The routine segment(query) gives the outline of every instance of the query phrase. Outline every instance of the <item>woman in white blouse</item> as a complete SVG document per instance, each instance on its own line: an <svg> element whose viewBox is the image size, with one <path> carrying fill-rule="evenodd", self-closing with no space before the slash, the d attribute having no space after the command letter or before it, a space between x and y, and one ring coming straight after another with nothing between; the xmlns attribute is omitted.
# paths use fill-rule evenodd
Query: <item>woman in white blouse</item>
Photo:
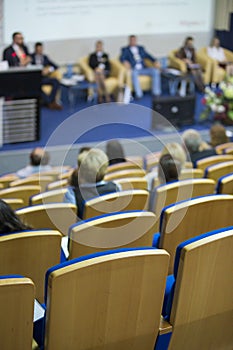
<svg viewBox="0 0 233 350"><path fill-rule="evenodd" d="M217 60L220 67L226 69L226 73L229 75L233 75L233 62L227 62L227 60L223 49L220 45L220 41L216 36L212 41L210 47L207 48L207 52L208 56L215 60Z"/></svg>

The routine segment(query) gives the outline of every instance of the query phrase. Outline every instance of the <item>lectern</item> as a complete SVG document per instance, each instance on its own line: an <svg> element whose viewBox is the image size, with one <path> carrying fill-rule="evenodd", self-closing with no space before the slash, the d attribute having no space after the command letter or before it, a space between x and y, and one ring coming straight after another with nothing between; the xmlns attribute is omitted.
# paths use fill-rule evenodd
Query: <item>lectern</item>
<svg viewBox="0 0 233 350"><path fill-rule="evenodd" d="M10 68L6 70L0 71L0 134L0 142L3 144L32 141L39 140L40 134L40 107L41 83L41 66L32 66L30 67L24 67Z"/></svg>

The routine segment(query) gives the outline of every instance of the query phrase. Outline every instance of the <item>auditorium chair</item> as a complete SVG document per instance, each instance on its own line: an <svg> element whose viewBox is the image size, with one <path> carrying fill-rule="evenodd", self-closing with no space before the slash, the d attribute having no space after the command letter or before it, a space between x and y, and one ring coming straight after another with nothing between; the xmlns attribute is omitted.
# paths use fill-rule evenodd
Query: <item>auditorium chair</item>
<svg viewBox="0 0 233 350"><path fill-rule="evenodd" d="M60 82L62 78L62 74L60 70L58 69L54 70L53 72L49 73L48 77L50 78L54 78L58 80ZM41 88L42 88L43 92L48 95L51 93L52 87L49 85L43 84ZM58 98L56 99L60 99L60 92L59 89L56 97Z"/></svg>
<svg viewBox="0 0 233 350"><path fill-rule="evenodd" d="M195 168L201 169L204 170L209 166L220 163L229 161L233 161L233 156L231 155L215 155L217 156L212 156L201 159L197 161L196 160Z"/></svg>
<svg viewBox="0 0 233 350"><path fill-rule="evenodd" d="M197 53L198 57L199 57L203 60L207 60L210 62L211 70L211 80L208 82L212 83L216 83L215 84L219 83L223 81L226 75L226 70L219 66L218 61L208 56L206 47L202 47L204 48L199 49ZM233 62L233 52L224 48L223 49L227 62Z"/></svg>
<svg viewBox="0 0 233 350"><path fill-rule="evenodd" d="M48 191L35 195L30 198L30 205L44 204L53 203L62 203L64 198L64 196L67 191L67 189L64 189L61 188L57 189Z"/></svg>
<svg viewBox="0 0 233 350"><path fill-rule="evenodd" d="M144 163L143 161L143 157L141 156L126 156L126 161L128 162L132 162L130 163L136 164L141 168L143 168Z"/></svg>
<svg viewBox="0 0 233 350"><path fill-rule="evenodd" d="M3 185L3 188L7 188L11 182L18 179L18 176L15 174L8 174L0 176L0 184Z"/></svg>
<svg viewBox="0 0 233 350"><path fill-rule="evenodd" d="M44 294L44 276L48 268L60 262L61 246L61 235L59 231L45 230L29 230L27 231L8 234L0 236L0 275L9 274L20 274L31 278L36 286L36 298L41 302L43 302Z"/></svg>
<svg viewBox="0 0 233 350"><path fill-rule="evenodd" d="M32 174L31 176L39 177L43 176L49 176L53 178L53 181L57 180L59 176L65 174L66 174L73 170L72 169L70 166L54 166L48 171L44 171L37 174Z"/></svg>
<svg viewBox="0 0 233 350"><path fill-rule="evenodd" d="M224 349L232 349L233 340L232 323L233 313L232 294L233 286L232 271L233 227L228 227L207 233L188 240L180 244L176 251L174 270L173 275L168 276L165 297L165 302L163 306L163 314L172 327L172 331L170 343L168 349L173 350L190 349L188 350L207 349L215 350ZM167 349L167 348L156 346L155 350Z"/></svg>
<svg viewBox="0 0 233 350"><path fill-rule="evenodd" d="M62 179L64 180L60 180L52 182L48 184L46 190L48 190L48 191L57 189L64 188L68 186L68 180L66 179Z"/></svg>
<svg viewBox="0 0 233 350"><path fill-rule="evenodd" d="M152 152L154 153L150 153L144 156L144 169L148 172L154 167L158 165L159 160L161 153L162 152Z"/></svg>
<svg viewBox="0 0 233 350"><path fill-rule="evenodd" d="M26 186L21 186L3 189L4 190L0 190L0 198L4 199L7 198L18 198L23 200L24 207L25 205L26 207L29 203L29 198L33 195L40 193L41 189L41 187L40 186L30 185L24 185Z"/></svg>
<svg viewBox="0 0 233 350"><path fill-rule="evenodd" d="M225 150L229 148L233 147L233 142L226 142L228 143L221 144L215 147L216 153L219 154L225 154Z"/></svg>
<svg viewBox="0 0 233 350"><path fill-rule="evenodd" d="M219 178L218 181L217 185L216 192L220 194L229 194L233 195L233 173L231 174L225 175Z"/></svg>
<svg viewBox="0 0 233 350"><path fill-rule="evenodd" d="M103 195L87 200L84 205L83 219L86 219L102 215L107 213L111 213L124 211L137 210L148 210L148 201L149 195L148 191L142 190L129 190L127 191L121 191Z"/></svg>
<svg viewBox="0 0 233 350"><path fill-rule="evenodd" d="M179 176L179 180L182 180L196 178L202 178L204 175L204 171L202 169L198 169L194 168L196 169L190 168L191 169L185 168L183 168L183 170L182 168Z"/></svg>
<svg viewBox="0 0 233 350"><path fill-rule="evenodd" d="M204 196L210 194L214 194L215 186L216 184L214 180L210 179L188 179L186 180L182 180L175 182L158 186L153 189L150 196L149 210L156 214L157 222L157 230L159 229L158 225L160 216L163 208L171 204L190 199L195 197Z"/></svg>
<svg viewBox="0 0 233 350"><path fill-rule="evenodd" d="M233 157L233 147L228 147L230 148L225 149L225 154L230 155L232 155Z"/></svg>
<svg viewBox="0 0 233 350"><path fill-rule="evenodd" d="M233 196L229 195L209 195L207 196L199 197L173 204L163 208L160 219L160 232L154 236L153 242L153 246L167 250L170 255L169 274L171 274L173 270L174 259L176 247L182 242L188 239L212 230L233 225Z"/></svg>
<svg viewBox="0 0 233 350"><path fill-rule="evenodd" d="M0 346L2 350L11 350L18 349L29 350L36 349L33 345L33 320L34 304L35 288L33 282L28 278L15 275L9 275L5 276L0 276L0 307L1 311L0 318Z"/></svg>
<svg viewBox="0 0 233 350"><path fill-rule="evenodd" d="M22 199L18 198L2 198L2 200L8 204L13 210L16 210L20 208L24 207L24 203Z"/></svg>
<svg viewBox="0 0 233 350"><path fill-rule="evenodd" d="M121 188L121 190L139 189L143 190L147 190L148 188L148 183L146 178L144 177L129 177L131 178L126 178L115 180L114 179L114 183L118 184Z"/></svg>
<svg viewBox="0 0 233 350"><path fill-rule="evenodd" d="M53 267L47 271L45 282L46 298L45 296L46 315L44 345L44 350L106 349L116 350L121 349L142 350L152 350L158 334L169 256L165 250L156 250L152 248L120 249L116 251L109 251L81 257Z"/></svg>
<svg viewBox="0 0 233 350"><path fill-rule="evenodd" d="M119 88L123 88L124 84L125 73L125 69L123 65L116 59L110 59L111 70L110 71L110 75L109 77L105 79L105 83L108 94L110 94L117 95ZM79 65L86 79L90 82L94 82L95 80L95 74L93 70L89 65L88 62L89 58L87 55L86 57L82 57L79 61Z"/></svg>
<svg viewBox="0 0 233 350"><path fill-rule="evenodd" d="M67 235L69 227L77 221L77 209L75 205L66 203L50 203L48 204L34 205L17 210L16 213L23 222L28 225L35 229L48 229L57 230L63 234L63 235Z"/></svg>
<svg viewBox="0 0 233 350"><path fill-rule="evenodd" d="M204 84L209 84L211 81L211 72L212 68L211 61L206 57L202 55L199 55L198 51L196 54L197 63L200 64L201 68L203 72L203 76ZM183 74L187 74L187 67L185 62L176 56L176 55L178 51L177 49L170 52L168 58L169 56L169 67L179 70Z"/></svg>
<svg viewBox="0 0 233 350"><path fill-rule="evenodd" d="M41 191L45 191L48 184L53 181L53 177L49 176L41 176L37 175L35 176L31 176L24 179L19 179L12 182L9 185L10 189L12 187L14 187L29 185L41 186Z"/></svg>
<svg viewBox="0 0 233 350"><path fill-rule="evenodd" d="M146 174L145 170L137 168L133 169L128 169L116 171L109 173L106 174L104 178L105 181L114 181L115 179L119 179L131 177L144 177Z"/></svg>
<svg viewBox="0 0 233 350"><path fill-rule="evenodd" d="M107 174L114 172L124 170L141 169L143 168L136 163L132 163L134 162L126 161L128 162L123 162L115 164L108 166L107 170Z"/></svg>
<svg viewBox="0 0 233 350"><path fill-rule="evenodd" d="M108 214L85 220L70 227L69 232L69 259L71 259L82 256L111 249L137 247L151 247L152 238L155 232L156 217L153 213L146 211L131 211L129 212L123 212Z"/></svg>
<svg viewBox="0 0 233 350"><path fill-rule="evenodd" d="M217 182L220 177L233 173L233 160L231 161L225 162L213 165L210 166L205 169L205 177L211 179L215 180Z"/></svg>

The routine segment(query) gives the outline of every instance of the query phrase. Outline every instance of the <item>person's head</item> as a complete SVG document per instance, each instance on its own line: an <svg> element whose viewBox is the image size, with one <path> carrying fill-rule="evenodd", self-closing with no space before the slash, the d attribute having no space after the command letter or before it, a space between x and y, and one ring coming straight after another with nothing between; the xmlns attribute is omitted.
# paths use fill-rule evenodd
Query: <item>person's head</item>
<svg viewBox="0 0 233 350"><path fill-rule="evenodd" d="M88 151L90 151L91 147L84 146L86 147L82 147L79 151L78 157L77 160L77 164L79 167L83 158L84 158Z"/></svg>
<svg viewBox="0 0 233 350"><path fill-rule="evenodd" d="M96 43L95 48L97 53L98 52L102 52L103 50L103 42L100 40L99 39Z"/></svg>
<svg viewBox="0 0 233 350"><path fill-rule="evenodd" d="M38 55L42 55L43 53L43 44L41 42L37 42L34 47L35 47L35 53Z"/></svg>
<svg viewBox="0 0 233 350"><path fill-rule="evenodd" d="M202 143L202 139L200 135L196 130L192 129L188 129L182 134L182 138L185 145L189 153L194 153L199 151Z"/></svg>
<svg viewBox="0 0 233 350"><path fill-rule="evenodd" d="M129 46L137 46L137 37L134 35L130 35L129 38Z"/></svg>
<svg viewBox="0 0 233 350"><path fill-rule="evenodd" d="M48 165L49 161L49 156L48 152L44 151L44 149L38 147L33 150L30 155L30 165L35 166L44 165Z"/></svg>
<svg viewBox="0 0 233 350"><path fill-rule="evenodd" d="M227 135L226 134L226 129L220 124L215 124L211 127L210 132L211 141L210 142L213 147L215 147L215 146L229 142L229 139Z"/></svg>
<svg viewBox="0 0 233 350"><path fill-rule="evenodd" d="M214 37L211 42L211 46L214 47L218 47L216 48L220 47L220 42L219 38L215 37Z"/></svg>
<svg viewBox="0 0 233 350"><path fill-rule="evenodd" d="M181 163L177 160L173 158L170 154L165 154L160 157L158 167L158 175L160 183L161 184L172 182L178 180L181 169Z"/></svg>
<svg viewBox="0 0 233 350"><path fill-rule="evenodd" d="M0 234L6 234L15 232L19 232L21 231L30 229L31 228L27 226L21 222L19 218L7 203L5 203L1 198L0 200Z"/></svg>
<svg viewBox="0 0 233 350"><path fill-rule="evenodd" d="M186 38L184 44L184 46L190 49L193 48L194 45L194 41L193 37L189 36L187 37Z"/></svg>
<svg viewBox="0 0 233 350"><path fill-rule="evenodd" d="M125 160L125 156L124 151L122 146L118 140L111 140L107 142L106 147L106 153L108 157L109 161L109 165L115 164L117 163L124 162Z"/></svg>
<svg viewBox="0 0 233 350"><path fill-rule="evenodd" d="M16 44L20 46L22 46L24 42L24 39L22 33L18 32L14 32L12 35L12 39L14 44Z"/></svg>
<svg viewBox="0 0 233 350"><path fill-rule="evenodd" d="M68 182L70 186L74 187L78 187L79 186L78 175L79 169L78 168L74 169L74 170L69 178Z"/></svg>
<svg viewBox="0 0 233 350"><path fill-rule="evenodd" d="M81 162L79 169L79 182L82 183L96 183L102 181L106 173L108 165L108 158L106 154L101 150L96 148L93 148L89 151L88 151L82 159Z"/></svg>
<svg viewBox="0 0 233 350"><path fill-rule="evenodd" d="M184 165L186 161L186 156L185 152L183 148L179 143L173 142L165 145L161 153L161 157L162 156L166 154L170 154L173 158L177 160L181 163L181 167L184 167Z"/></svg>

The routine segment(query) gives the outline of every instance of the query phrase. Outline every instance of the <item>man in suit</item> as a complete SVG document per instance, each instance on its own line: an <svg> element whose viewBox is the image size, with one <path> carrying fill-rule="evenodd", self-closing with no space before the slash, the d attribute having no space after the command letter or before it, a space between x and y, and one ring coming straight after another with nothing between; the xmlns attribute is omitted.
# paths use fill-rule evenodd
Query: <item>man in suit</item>
<svg viewBox="0 0 233 350"><path fill-rule="evenodd" d="M138 75L146 75L151 76L152 80L152 91L153 95L161 95L161 84L160 65L158 61L145 50L143 46L137 45L137 38L134 34L129 37L129 46L122 48L120 59L121 61L127 69L131 69L132 75L132 81L135 93L136 98L139 99L143 96L143 93L139 82ZM153 62L153 67L150 68L145 66L145 58Z"/></svg>
<svg viewBox="0 0 233 350"><path fill-rule="evenodd" d="M3 55L3 60L9 61L8 62L9 66L12 67L26 66L30 63L31 59L27 48L24 44L24 40L23 35L19 32L14 32L12 36L12 44L4 50Z"/></svg>
<svg viewBox="0 0 233 350"><path fill-rule="evenodd" d="M41 93L44 103L51 109L61 110L62 106L58 103L56 101L56 97L58 90L60 86L59 81L55 77L51 77L51 74L58 69L58 67L54 62L50 60L48 56L43 53L43 44L39 42L38 41L35 45L35 50L33 54L31 54L31 63L34 65L41 65L43 66L42 75L42 86L45 85L50 85L51 87L51 92L49 95L43 92L43 89Z"/></svg>
<svg viewBox="0 0 233 350"><path fill-rule="evenodd" d="M105 78L109 76L111 67L110 64L108 55L103 51L103 45L102 41L97 41L96 43L96 47L95 52L92 53L89 57L89 66L94 70L95 74L95 78L98 88L98 97L99 103L103 103L103 97L105 97L106 101L106 102L110 102L112 100L107 92L105 84Z"/></svg>
<svg viewBox="0 0 233 350"><path fill-rule="evenodd" d="M200 92L204 92L204 87L205 89L204 83L202 77L202 72L200 67L197 63L195 49L193 44L194 40L192 37L187 37L184 42L184 46L179 49L176 56L186 63L188 71L192 74L194 82Z"/></svg>

